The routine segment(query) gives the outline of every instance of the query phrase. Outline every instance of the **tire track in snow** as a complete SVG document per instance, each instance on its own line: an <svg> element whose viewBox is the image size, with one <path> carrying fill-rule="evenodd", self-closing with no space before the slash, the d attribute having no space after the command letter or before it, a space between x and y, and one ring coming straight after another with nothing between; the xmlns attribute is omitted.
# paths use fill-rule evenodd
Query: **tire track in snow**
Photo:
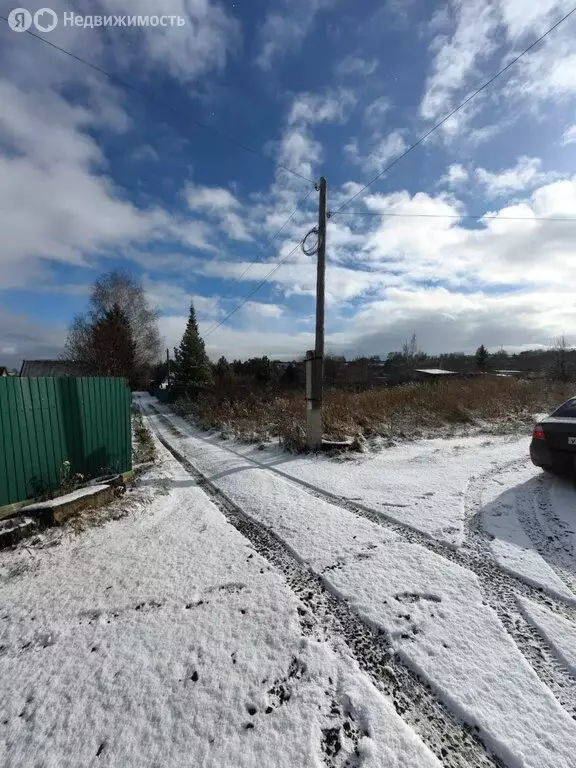
<svg viewBox="0 0 576 768"><path fill-rule="evenodd" d="M298 611L304 634L313 634L353 653L361 669L368 674L378 689L390 699L397 713L406 721L447 768L504 768L504 764L486 748L480 738L478 728L470 726L459 718L436 697L428 683L400 661L387 641L385 633L366 624L351 610L346 601L329 590L326 583L299 561L288 545L272 531L242 510L161 435L154 425L150 422L158 439L217 505L231 524L252 543L256 551L284 575L288 584L303 605ZM156 411L158 417L172 433L182 436L168 418Z"/></svg>
<svg viewBox="0 0 576 768"><path fill-rule="evenodd" d="M562 603L555 601L545 593L519 579L509 576L498 567L482 525L482 491L487 480L509 467L502 467L478 476L471 481L465 499L468 528L468 538L478 559L483 562L484 567L475 571L480 581L483 593L523 655L527 659L542 682L550 689L564 709L576 717L576 680L568 669L561 664L552 648L544 639L538 630L526 621L517 602L518 593L541 604L549 610L553 610L574 621L575 611Z"/></svg>
<svg viewBox="0 0 576 768"><path fill-rule="evenodd" d="M543 475L535 479L533 497L526 492L521 495L517 509L517 515L524 529L538 552L572 591L576 591L576 579L574 575L574 569L576 565L576 558L572 542L567 542L565 534L564 525L554 513L549 496L551 485L555 478ZM535 504L541 514L541 519L535 509Z"/></svg>
<svg viewBox="0 0 576 768"><path fill-rule="evenodd" d="M393 531L409 542L417 544L448 560L474 572L481 579L488 578L501 579L507 582L511 590L517 590L527 597L563 615L576 623L576 606L572 606L553 595L549 595L544 589L525 582L519 577L502 568L493 557L490 549L486 550L485 543L486 535L481 532L481 541L475 536L468 536L466 548L458 549L441 542L407 524L403 523L383 512L325 490L276 468L259 462L242 454L227 446L217 445L219 449L226 451L259 468L279 475L285 480L302 488L311 495L341 507L380 526ZM166 415L153 406L148 406L174 436L184 439L194 436L185 433ZM504 463L479 476L478 480L484 482L497 474L524 463L525 459L516 459ZM467 514L467 519L472 518L478 511L473 504L468 503L468 493L465 497L465 506L469 505L472 511Z"/></svg>
<svg viewBox="0 0 576 768"><path fill-rule="evenodd" d="M537 631L524 619L516 600L517 592L576 623L576 608L550 595L542 588L536 587L503 569L494 557L481 523L481 493L487 480L513 467L524 463L524 459L508 461L472 479L464 498L467 535L466 546L458 550L438 541L415 529L369 507L336 495L267 465L248 458L226 446L218 446L225 450L260 468L274 473L302 488L311 495L341 507L382 527L393 530L407 541L421 546L475 573L479 580L482 592L488 604L494 609L503 625L540 679L553 693L565 710L576 716L576 679L558 660L552 649ZM179 429L168 416L149 406L170 432L181 439L191 437Z"/></svg>

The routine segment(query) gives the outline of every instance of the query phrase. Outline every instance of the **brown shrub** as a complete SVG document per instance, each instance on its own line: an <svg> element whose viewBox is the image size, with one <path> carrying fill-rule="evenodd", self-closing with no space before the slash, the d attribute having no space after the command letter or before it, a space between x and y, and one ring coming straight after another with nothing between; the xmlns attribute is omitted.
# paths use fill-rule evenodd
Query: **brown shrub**
<svg viewBox="0 0 576 768"><path fill-rule="evenodd" d="M446 381L370 390L358 393L338 391L327 392L325 396L324 433L335 441L350 436L418 437L432 435L436 431L447 426L470 425L505 428L529 423L537 412L549 410L574 394L569 384L553 384L545 380L525 381L504 378L476 380ZM242 400L232 400L206 396L193 403L178 402L175 407L179 412L192 418L205 428L218 428L242 438L257 441L277 437L291 450L301 449L305 444L305 401L302 392L274 397L260 398L252 395Z"/></svg>

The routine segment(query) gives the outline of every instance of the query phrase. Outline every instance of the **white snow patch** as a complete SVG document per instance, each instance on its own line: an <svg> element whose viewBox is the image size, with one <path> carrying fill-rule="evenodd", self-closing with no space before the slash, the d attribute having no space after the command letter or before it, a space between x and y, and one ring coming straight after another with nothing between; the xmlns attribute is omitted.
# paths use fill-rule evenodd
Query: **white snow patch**
<svg viewBox="0 0 576 768"><path fill-rule="evenodd" d="M343 460L337 461L325 456L293 457L277 447L262 452L252 445L244 445L240 443L226 444L226 449L259 466L267 466L277 473L297 479L335 495L358 502L383 515L410 526L432 537L456 546L463 544L464 530L464 499L470 476L488 471L502 462L528 457L527 437L475 436L463 438L422 440L391 447L377 454L354 457L350 455ZM202 441L204 445L218 447L218 437L208 436L185 420L170 414L171 418L183 432Z"/></svg>
<svg viewBox="0 0 576 768"><path fill-rule="evenodd" d="M39 765L49 768L71 768L99 764L126 768L196 766L211 768L322 766L322 730L343 723L330 712L334 703L353 715L358 726L358 751L369 768L439 768L440 764L350 658L340 655L327 643L302 634L297 611L299 604L283 580L248 544L160 445L162 464L141 481L154 489L149 502L135 514L74 536L63 535L57 548L7 551L0 553L0 729L0 764L9 768ZM353 755L354 743L343 739L343 754Z"/></svg>
<svg viewBox="0 0 576 768"><path fill-rule="evenodd" d="M569 620L548 609L525 598L518 596L517 601L525 617L541 634L554 650L558 657L574 676L576 676L576 625Z"/></svg>
<svg viewBox="0 0 576 768"><path fill-rule="evenodd" d="M40 502L36 502L21 508L20 513L30 513L46 509L53 509L63 505L89 496L96 495L104 490L110 489L108 485L96 485L88 487L83 487L59 497Z"/></svg>
<svg viewBox="0 0 576 768"><path fill-rule="evenodd" d="M482 523L486 532L495 538L489 543L496 559L503 568L530 584L541 587L566 601L576 603L576 598L569 589L538 552L518 518L517 504L533 503L532 497L521 493L522 487L533 479L534 473L530 468L513 468L493 479L486 485L482 497Z"/></svg>
<svg viewBox="0 0 576 768"><path fill-rule="evenodd" d="M166 438L246 512L275 531L299 558L309 563L331 589L348 600L359 614L386 632L400 655L427 679L445 701L469 723L477 724L496 753L512 768L569 768L576 750L576 725L541 681L506 632L493 610L484 604L475 575L421 547L407 543L346 510L304 493L302 489L210 443L188 430L185 438L174 437L155 416L149 418ZM185 432L186 422L169 415L169 419ZM291 471L295 471L302 460L290 458ZM475 454L461 462L470 470ZM332 468L335 484L342 464ZM355 493L360 489L359 480L353 485ZM426 457L425 466L430 469L430 457ZM400 464L396 469L397 476L403 472Z"/></svg>

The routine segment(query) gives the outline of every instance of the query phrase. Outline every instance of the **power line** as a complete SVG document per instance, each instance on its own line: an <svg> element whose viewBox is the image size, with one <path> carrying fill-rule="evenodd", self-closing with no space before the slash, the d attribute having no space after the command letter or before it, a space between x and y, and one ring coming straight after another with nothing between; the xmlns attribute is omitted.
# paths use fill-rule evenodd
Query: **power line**
<svg viewBox="0 0 576 768"><path fill-rule="evenodd" d="M204 336L205 339L219 328L247 302L269 279L283 264L287 259L301 247L303 241L299 241L297 245L277 263L271 271L262 279L260 283L245 296L234 309L233 309L216 325L207 332Z"/></svg>
<svg viewBox="0 0 576 768"><path fill-rule="evenodd" d="M158 98L145 92L118 76L96 65L44 38L30 30L26 30L27 34L41 41L52 48L61 52L78 62L88 67L115 82L147 99L151 100L180 117L184 118L198 127L215 134L224 140L252 154L262 158L280 168L309 183L314 184L314 181L291 168L280 163L275 162L261 152L246 145L218 129L187 115ZM8 18L0 14L0 18L8 24Z"/></svg>
<svg viewBox="0 0 576 768"><path fill-rule="evenodd" d="M288 224L293 219L302 204L303 205L314 191L313 187L297 204L295 208L287 219L277 232L273 236L264 246L260 247L260 256L264 254L266 250L282 232ZM259 262L259 258L254 261L249 263L245 270L232 283L232 284L224 295L220 297L217 308L221 307L222 303L229 295L235 284L239 283L247 273L255 264Z"/></svg>
<svg viewBox="0 0 576 768"><path fill-rule="evenodd" d="M377 180L391 169L405 157L424 142L427 138L463 108L477 96L486 89L496 80L513 66L523 57L527 54L570 17L576 12L576 7L575 7L564 16L530 45L514 58L505 66L425 133L399 156L389 164L371 180L362 187L340 207L337 211L332 214L332 218L340 213L342 209L355 199Z"/></svg>
<svg viewBox="0 0 576 768"><path fill-rule="evenodd" d="M421 218L435 218L465 220L494 220L517 221L525 221L529 222L536 221L546 221L571 222L576 223L576 217L571 218L549 217L519 217L492 215L458 215L436 214L410 213L403 213L385 212L387 213L373 212L347 211L342 213L345 215L369 216L382 217L398 217ZM328 213L329 218L336 214Z"/></svg>

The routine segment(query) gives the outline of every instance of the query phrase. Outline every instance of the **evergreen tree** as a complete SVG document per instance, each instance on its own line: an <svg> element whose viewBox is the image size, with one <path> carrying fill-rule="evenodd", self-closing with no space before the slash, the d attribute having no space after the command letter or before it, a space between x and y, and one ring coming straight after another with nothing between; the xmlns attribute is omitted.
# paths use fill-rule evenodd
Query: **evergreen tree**
<svg viewBox="0 0 576 768"><path fill-rule="evenodd" d="M476 367L480 371L486 371L489 355L488 351L484 345L482 344L477 350L475 354Z"/></svg>
<svg viewBox="0 0 576 768"><path fill-rule="evenodd" d="M298 371L295 365L291 362L290 362L281 377L280 382L281 387L288 389L292 388L298 385L299 381Z"/></svg>
<svg viewBox="0 0 576 768"><path fill-rule="evenodd" d="M103 316L95 322L91 329L91 336L89 345L91 358L88 362L90 371L96 375L125 377L133 389L138 377L136 344L127 315L116 302L109 310L104 311Z"/></svg>
<svg viewBox="0 0 576 768"><path fill-rule="evenodd" d="M573 369L570 363L570 348L565 337L562 336L557 339L555 347L553 349L553 358L549 373L550 377L561 382L569 382L573 377Z"/></svg>
<svg viewBox="0 0 576 768"><path fill-rule="evenodd" d="M203 388L212 383L212 369L205 348L204 342L199 334L194 307L191 303L188 322L179 346L175 351L176 366L175 371L178 388L189 395L197 395Z"/></svg>
<svg viewBox="0 0 576 768"><path fill-rule="evenodd" d="M226 381L230 379L232 370L230 365L227 360L223 355L217 362L214 368L215 377L221 382Z"/></svg>

